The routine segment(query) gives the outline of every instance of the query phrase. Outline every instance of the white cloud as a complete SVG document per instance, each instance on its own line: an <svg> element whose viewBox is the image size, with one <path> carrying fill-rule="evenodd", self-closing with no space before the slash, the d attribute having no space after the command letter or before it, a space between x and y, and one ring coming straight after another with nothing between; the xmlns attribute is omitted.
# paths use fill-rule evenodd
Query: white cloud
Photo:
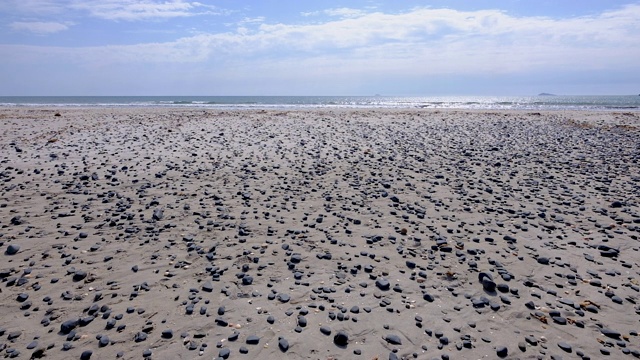
<svg viewBox="0 0 640 360"><path fill-rule="evenodd" d="M65 24L56 22L14 22L8 25L12 30L17 31L24 31L42 35L54 33L64 31L69 29L70 22Z"/></svg>
<svg viewBox="0 0 640 360"><path fill-rule="evenodd" d="M27 15L46 16L57 15L74 16L83 15L87 13L91 16L104 19L117 21L121 20L128 21L156 19L164 19L176 17L183 17L210 14L220 15L232 12L199 2L183 0L1 0L0 5L0 11L21 16Z"/></svg>
<svg viewBox="0 0 640 360"><path fill-rule="evenodd" d="M516 17L497 10L463 11L444 9L416 8L403 13L393 14L373 12L309 24L267 24L263 18L244 19L244 23L258 26L241 27L235 32L196 35L162 43L74 48L0 46L0 57L0 64L13 61L41 62L51 60L75 64L89 68L115 64L120 65L187 63L203 69L203 76L229 76L233 74L239 78L255 76L278 78L306 79L340 75L341 80L353 76L371 77L376 75L414 77L447 74L517 74L548 69L558 69L586 71L604 69L637 70L640 54L640 5L629 6L592 16L560 19L543 17ZM111 0L100 10L102 15L114 19L139 19L154 15L158 17L178 13L193 13L195 4L177 1L164 3L164 7L156 7L159 3L144 2L141 8L124 7L125 2Z"/></svg>
<svg viewBox="0 0 640 360"><path fill-rule="evenodd" d="M32 14L41 15L48 15L57 14L65 10L65 3L58 0L4 0L0 2L0 11L2 12L34 15Z"/></svg>
<svg viewBox="0 0 640 360"><path fill-rule="evenodd" d="M206 14L219 13L214 7L197 2L192 2L180 0L161 1L155 0L74 0L69 5L69 9L79 10L88 12L92 16L109 20L122 20L129 21L155 19L183 17Z"/></svg>
<svg viewBox="0 0 640 360"><path fill-rule="evenodd" d="M353 18L362 16L366 14L364 10L342 7L344 8L338 8L328 9L320 11L306 12L300 14L305 17L322 15L326 15L334 17L347 18Z"/></svg>

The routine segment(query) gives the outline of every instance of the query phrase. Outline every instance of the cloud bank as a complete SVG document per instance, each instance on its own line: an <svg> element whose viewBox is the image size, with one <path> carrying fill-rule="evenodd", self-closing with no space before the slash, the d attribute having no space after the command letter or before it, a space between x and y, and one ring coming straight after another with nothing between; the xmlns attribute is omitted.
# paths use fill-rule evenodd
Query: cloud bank
<svg viewBox="0 0 640 360"><path fill-rule="evenodd" d="M55 22L13 22L8 25L12 30L20 32L24 31L42 35L55 33L67 30L70 27L66 24Z"/></svg>
<svg viewBox="0 0 640 360"><path fill-rule="evenodd" d="M0 54L13 54L8 61L5 55L0 63L25 62L35 65L47 61L73 64L84 71L100 68L137 69L142 65L158 69L185 66L191 77L215 81L242 83L278 81L316 82L332 78L348 78L355 82L368 78L390 79L451 75L460 76L522 76L527 73L578 71L586 72L613 69L619 71L637 71L640 48L640 5L629 5L591 16L564 18L514 16L499 10L462 11L451 9L416 8L393 14L367 10L340 8L301 14L297 23L270 22L263 17L246 18L224 32L202 32L170 41L124 45L72 47L0 45ZM167 2L109 0L91 8L84 2L71 4L74 8L86 10L90 15L116 21L131 21L154 17L192 16L199 11L214 11L196 2L173 1ZM11 27L44 33L66 30L65 25L53 23L15 23Z"/></svg>

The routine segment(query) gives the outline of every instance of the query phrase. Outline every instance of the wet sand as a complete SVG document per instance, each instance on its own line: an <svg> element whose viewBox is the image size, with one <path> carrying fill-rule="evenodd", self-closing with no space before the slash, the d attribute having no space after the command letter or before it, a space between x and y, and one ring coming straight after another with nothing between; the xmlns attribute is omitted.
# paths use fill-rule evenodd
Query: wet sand
<svg viewBox="0 0 640 360"><path fill-rule="evenodd" d="M620 359L640 357L640 251L640 112L389 110L221 111L201 109L133 108L52 109L48 108L0 108L0 348L4 357L23 359L197 359L482 359Z"/></svg>

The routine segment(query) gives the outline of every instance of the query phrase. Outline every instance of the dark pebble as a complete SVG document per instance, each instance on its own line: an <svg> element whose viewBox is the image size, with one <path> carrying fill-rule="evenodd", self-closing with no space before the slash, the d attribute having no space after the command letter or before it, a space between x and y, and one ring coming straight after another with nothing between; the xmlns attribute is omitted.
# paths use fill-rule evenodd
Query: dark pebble
<svg viewBox="0 0 640 360"><path fill-rule="evenodd" d="M220 349L218 356L224 359L226 359L230 356L231 352L230 349L226 348L221 348L223 349Z"/></svg>
<svg viewBox="0 0 640 360"><path fill-rule="evenodd" d="M251 345L255 345L259 344L260 339L258 336L254 335L247 336L246 343Z"/></svg>
<svg viewBox="0 0 640 360"><path fill-rule="evenodd" d="M86 278L87 277L87 273L84 271L79 270L75 272L73 276L73 281L80 281Z"/></svg>
<svg viewBox="0 0 640 360"><path fill-rule="evenodd" d="M338 331L336 335L334 337L334 343L339 346L347 346L349 339L347 334L343 331Z"/></svg>
<svg viewBox="0 0 640 360"><path fill-rule="evenodd" d="M559 348L566 352L571 353L572 351L572 346L565 342L559 342L558 345Z"/></svg>
<svg viewBox="0 0 640 360"><path fill-rule="evenodd" d="M537 260L538 263L544 265L548 265L550 261L549 260L547 257L538 257Z"/></svg>
<svg viewBox="0 0 640 360"><path fill-rule="evenodd" d="M103 347L109 345L110 343L110 339L105 335L104 335L100 337L99 342L99 347Z"/></svg>
<svg viewBox="0 0 640 360"><path fill-rule="evenodd" d="M331 328L325 325L320 327L320 332L325 335L330 335L332 331L331 332Z"/></svg>
<svg viewBox="0 0 640 360"><path fill-rule="evenodd" d="M606 336L612 338L616 339L620 338L621 334L617 331L607 328L601 328L601 333Z"/></svg>
<svg viewBox="0 0 640 360"><path fill-rule="evenodd" d="M7 248L5 252L6 255L14 255L18 253L21 247L15 244L10 244Z"/></svg>
<svg viewBox="0 0 640 360"><path fill-rule="evenodd" d="M402 342L401 338L397 335L393 334L390 334L385 337L385 340L389 343L393 345L401 345L402 343Z"/></svg>
<svg viewBox="0 0 640 360"><path fill-rule="evenodd" d="M213 283L212 285L211 281L208 281L204 283L202 287L202 290L206 292L212 292L213 290Z"/></svg>
<svg viewBox="0 0 640 360"><path fill-rule="evenodd" d="M289 347L289 343L288 342L285 338L281 337L280 337L278 341L278 345L280 350L283 352L284 352L288 351Z"/></svg>
<svg viewBox="0 0 640 360"><path fill-rule="evenodd" d="M147 338L147 334L143 332L138 332L134 337L134 341L137 342L141 342L146 340Z"/></svg>
<svg viewBox="0 0 640 360"><path fill-rule="evenodd" d="M377 287L381 290L385 291L390 289L390 285L389 281L383 278L378 278L375 283Z"/></svg>
<svg viewBox="0 0 640 360"><path fill-rule="evenodd" d="M483 289L488 292L494 292L496 288L496 283L493 281L485 277L484 279L483 277L482 283Z"/></svg>
<svg viewBox="0 0 640 360"><path fill-rule="evenodd" d="M508 355L508 351L507 347L501 346L500 346L496 348L496 352L497 356L502 358L507 356Z"/></svg>
<svg viewBox="0 0 640 360"><path fill-rule="evenodd" d="M78 326L78 320L76 319L74 320L68 320L62 323L60 328L60 332L65 335L68 334L74 329Z"/></svg>

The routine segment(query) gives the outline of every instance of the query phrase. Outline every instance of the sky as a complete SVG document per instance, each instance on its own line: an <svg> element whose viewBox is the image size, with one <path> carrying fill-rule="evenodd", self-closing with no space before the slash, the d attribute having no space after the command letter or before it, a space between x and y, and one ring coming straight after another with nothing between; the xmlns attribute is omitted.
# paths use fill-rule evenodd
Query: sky
<svg viewBox="0 0 640 360"><path fill-rule="evenodd" d="M640 93L640 1L594 0L467 0L432 1L338 0L311 1L303 0L219 0L0 0L0 96L212 95L374 95L423 96L446 95L533 95L543 92L572 95L620 95Z"/></svg>

